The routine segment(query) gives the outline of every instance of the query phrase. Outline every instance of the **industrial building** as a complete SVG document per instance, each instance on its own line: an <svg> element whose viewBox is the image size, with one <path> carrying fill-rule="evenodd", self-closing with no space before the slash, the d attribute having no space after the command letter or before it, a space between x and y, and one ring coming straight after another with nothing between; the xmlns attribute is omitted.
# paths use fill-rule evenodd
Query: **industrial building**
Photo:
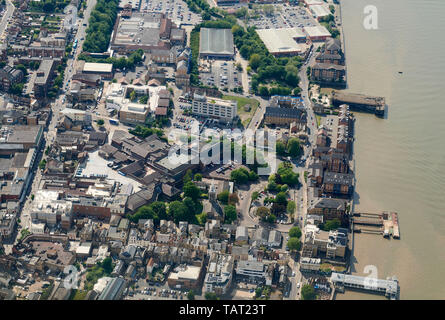
<svg viewBox="0 0 445 320"><path fill-rule="evenodd" d="M233 59L235 54L234 45L233 35L230 29L203 28L201 28L200 33L200 49L199 54L200 58L220 58Z"/></svg>
<svg viewBox="0 0 445 320"><path fill-rule="evenodd" d="M297 42L306 42L306 36L300 28L282 28L280 29L261 29L256 31L270 53L276 56L291 55L298 55L304 53L304 46Z"/></svg>
<svg viewBox="0 0 445 320"><path fill-rule="evenodd" d="M112 50L123 53L129 53L141 49L148 53L152 50L163 49L169 51L173 44L184 45L185 37L185 30L176 27L170 19L166 18L163 13L157 13L152 12L148 13L133 13L130 18L126 18L119 16L114 28L110 46Z"/></svg>

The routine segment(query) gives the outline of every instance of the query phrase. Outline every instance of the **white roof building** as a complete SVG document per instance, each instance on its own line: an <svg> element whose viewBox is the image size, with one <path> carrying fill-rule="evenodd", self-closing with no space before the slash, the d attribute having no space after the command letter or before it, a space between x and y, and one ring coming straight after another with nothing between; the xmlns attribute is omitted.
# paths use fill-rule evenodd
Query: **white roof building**
<svg viewBox="0 0 445 320"><path fill-rule="evenodd" d="M326 39L326 38L331 36L330 32L323 26L319 25L321 26L309 27L304 27L304 30L311 39L319 39L321 40Z"/></svg>
<svg viewBox="0 0 445 320"><path fill-rule="evenodd" d="M307 37L303 32L301 28L282 28L280 29L262 29L256 30L258 35L264 43L270 53L275 55L284 54L288 55L295 54L301 54L304 50L303 46L297 43L298 39L303 39Z"/></svg>
<svg viewBox="0 0 445 320"><path fill-rule="evenodd" d="M83 72L92 73L111 73L112 71L113 65L109 63L93 63L85 62L83 69Z"/></svg>
<svg viewBox="0 0 445 320"><path fill-rule="evenodd" d="M315 18L317 19L325 17L330 15L331 13L327 6L325 5L311 5L309 8L314 17Z"/></svg>

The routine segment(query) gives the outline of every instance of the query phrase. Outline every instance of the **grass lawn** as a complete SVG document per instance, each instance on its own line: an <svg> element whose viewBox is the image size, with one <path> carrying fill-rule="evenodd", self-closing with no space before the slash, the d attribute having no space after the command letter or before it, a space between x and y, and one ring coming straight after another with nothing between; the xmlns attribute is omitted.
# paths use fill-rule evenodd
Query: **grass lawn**
<svg viewBox="0 0 445 320"><path fill-rule="evenodd" d="M251 119L259 105L259 102L256 100L243 97L226 95L223 95L222 99L227 100L237 101L238 104L237 113L244 127L247 127ZM250 111L246 112L243 107L248 104L250 104L251 108Z"/></svg>
<svg viewBox="0 0 445 320"><path fill-rule="evenodd" d="M321 121L321 116L320 115L316 115L317 128L318 126L319 128Z"/></svg>

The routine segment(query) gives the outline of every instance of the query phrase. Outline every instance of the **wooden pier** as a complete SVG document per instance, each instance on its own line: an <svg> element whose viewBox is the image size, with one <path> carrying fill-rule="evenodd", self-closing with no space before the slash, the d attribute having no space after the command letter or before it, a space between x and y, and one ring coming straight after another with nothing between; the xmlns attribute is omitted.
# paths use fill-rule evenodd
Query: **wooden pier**
<svg viewBox="0 0 445 320"><path fill-rule="evenodd" d="M364 95L362 94L346 93L342 91L332 91L332 104L337 107L343 104L346 104L350 106L351 110L355 110L365 112L370 112L375 114L376 116L383 117L385 113L386 102L384 97L376 97Z"/></svg>
<svg viewBox="0 0 445 320"><path fill-rule="evenodd" d="M381 214L371 213L354 213L352 218L352 222L354 227L352 232L361 233L380 234L387 238L391 237L395 239L399 239L400 237L398 218L398 214L394 212L382 212Z"/></svg>

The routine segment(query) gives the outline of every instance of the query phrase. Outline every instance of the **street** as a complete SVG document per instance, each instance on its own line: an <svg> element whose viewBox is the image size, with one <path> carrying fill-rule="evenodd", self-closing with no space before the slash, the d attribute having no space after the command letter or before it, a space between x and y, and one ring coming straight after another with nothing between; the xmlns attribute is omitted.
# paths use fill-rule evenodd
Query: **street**
<svg viewBox="0 0 445 320"><path fill-rule="evenodd" d="M13 12L15 11L15 7L11 1L10 0L6 0L6 10L1 20L0 25L0 41L2 41L5 39L5 35L4 33L7 28L9 20L12 16Z"/></svg>

